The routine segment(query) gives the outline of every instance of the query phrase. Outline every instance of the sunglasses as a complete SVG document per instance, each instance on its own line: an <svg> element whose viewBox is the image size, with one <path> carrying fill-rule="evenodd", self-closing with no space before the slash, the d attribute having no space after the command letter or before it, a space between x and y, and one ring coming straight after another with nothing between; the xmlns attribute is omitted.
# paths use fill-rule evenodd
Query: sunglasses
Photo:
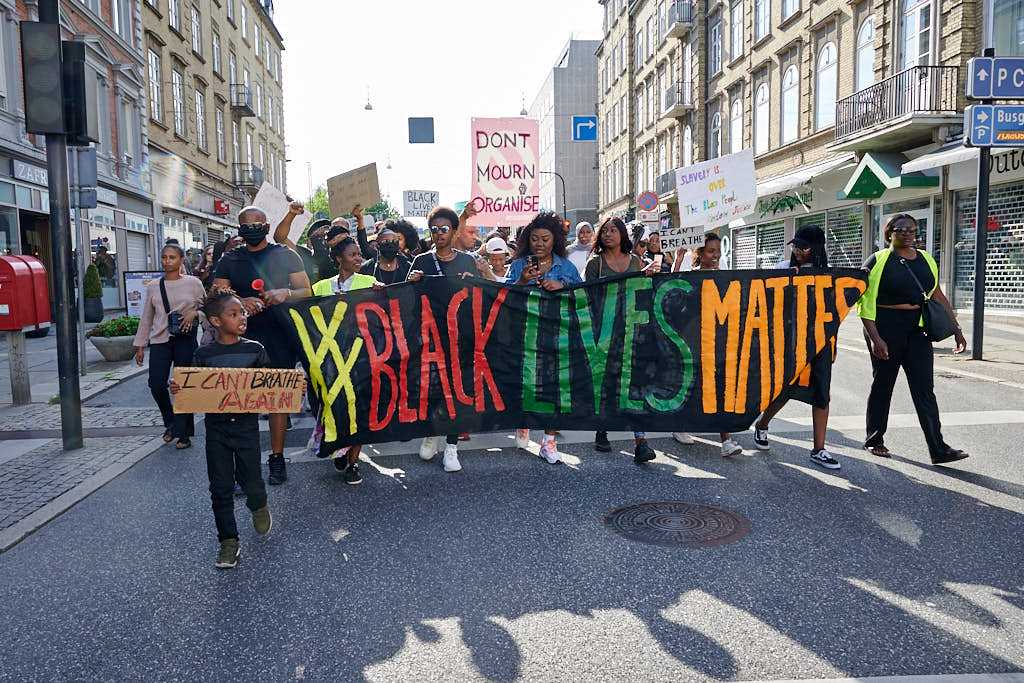
<svg viewBox="0 0 1024 683"><path fill-rule="evenodd" d="M891 229L893 233L899 233L911 235L916 234L917 230L917 227L913 225L905 225L901 226L895 226Z"/></svg>
<svg viewBox="0 0 1024 683"><path fill-rule="evenodd" d="M450 232L451 228L447 226L431 226L429 229L431 233L446 234Z"/></svg>

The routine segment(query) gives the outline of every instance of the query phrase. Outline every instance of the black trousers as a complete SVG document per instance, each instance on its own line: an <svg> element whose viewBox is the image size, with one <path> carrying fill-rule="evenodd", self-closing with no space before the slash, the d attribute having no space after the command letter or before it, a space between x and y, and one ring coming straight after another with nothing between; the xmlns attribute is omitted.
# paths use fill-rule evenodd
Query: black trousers
<svg viewBox="0 0 1024 683"><path fill-rule="evenodd" d="M219 540L238 538L238 531L234 513L234 484L236 479L247 496L246 505L250 511L259 510L267 504L267 495L261 472L261 453L259 427L255 414L217 419L211 422L209 415L206 421L206 456L212 507Z"/></svg>
<svg viewBox="0 0 1024 683"><path fill-rule="evenodd" d="M942 437L939 411L934 392L934 357L932 344L919 325L921 311L878 308L875 323L879 334L888 346L889 358L884 361L872 355L873 381L868 399L866 417L867 437L864 446L869 447L883 444L887 426L893 389L901 367L905 373L912 398L930 453L933 458L948 449Z"/></svg>
<svg viewBox="0 0 1024 683"><path fill-rule="evenodd" d="M154 399L161 412L165 429L170 430L175 438L191 438L194 434L194 419L192 414L174 414L168 386L172 366L188 366L192 364L197 347L196 335L194 331L187 336L173 337L168 342L150 345L149 376L148 384Z"/></svg>

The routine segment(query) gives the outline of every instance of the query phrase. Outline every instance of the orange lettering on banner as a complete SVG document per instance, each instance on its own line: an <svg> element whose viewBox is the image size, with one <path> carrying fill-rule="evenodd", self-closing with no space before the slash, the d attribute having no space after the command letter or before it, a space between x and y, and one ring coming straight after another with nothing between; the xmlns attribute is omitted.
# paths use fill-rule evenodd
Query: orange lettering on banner
<svg viewBox="0 0 1024 683"><path fill-rule="evenodd" d="M807 331L808 309L808 287L814 284L815 276L796 276L791 279L796 291L796 311L795 315L796 325L795 356L795 370L796 374L793 381L807 369Z"/></svg>
<svg viewBox="0 0 1024 683"><path fill-rule="evenodd" d="M841 277L836 279L835 284L835 293L837 317L839 322L842 322L846 317L850 309L846 296L846 290L854 289L858 291L858 300L867 287L865 281L848 277Z"/></svg>
<svg viewBox="0 0 1024 683"><path fill-rule="evenodd" d="M753 337L756 332L758 340L760 383L760 410L765 411L771 399L771 373L768 324L768 307L766 297L765 284L763 280L752 280L749 287L748 306L745 317L743 338L739 360L739 372L737 381L736 400L733 412L740 413L746 412L747 396L747 387Z"/></svg>
<svg viewBox="0 0 1024 683"><path fill-rule="evenodd" d="M724 394L724 409L731 413L735 407L741 295L742 290L740 281L731 282L725 296L721 297L716 281L710 278L703 281L701 299L701 362L703 409L706 414L718 413L717 394L716 357L717 326L727 324L726 350L725 354L726 372Z"/></svg>
<svg viewBox="0 0 1024 683"><path fill-rule="evenodd" d="M817 275L815 278L815 347L816 353L821 353L825 348L827 343L825 326L834 320L832 313L828 309L825 299L825 293L827 289L831 289L833 285L833 279L831 275Z"/></svg>
<svg viewBox="0 0 1024 683"><path fill-rule="evenodd" d="M785 303L785 295L791 278L787 277L776 277L765 280L766 287L772 291L772 334L773 396L780 395L784 388L786 330L784 322Z"/></svg>

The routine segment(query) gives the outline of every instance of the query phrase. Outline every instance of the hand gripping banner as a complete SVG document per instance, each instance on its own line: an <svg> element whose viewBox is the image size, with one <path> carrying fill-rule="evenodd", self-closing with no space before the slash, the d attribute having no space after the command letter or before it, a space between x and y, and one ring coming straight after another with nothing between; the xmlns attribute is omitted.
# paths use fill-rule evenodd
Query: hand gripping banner
<svg viewBox="0 0 1024 683"><path fill-rule="evenodd" d="M811 382L814 362L834 359L838 327L866 287L866 273L852 269L805 271L731 271L619 277L551 293L536 287L504 287L485 280L430 277L422 281L299 302L283 310L295 335L325 429L323 455L343 445L377 443L434 435L528 427L570 429L717 432L746 430L767 405L784 392L798 399Z"/></svg>

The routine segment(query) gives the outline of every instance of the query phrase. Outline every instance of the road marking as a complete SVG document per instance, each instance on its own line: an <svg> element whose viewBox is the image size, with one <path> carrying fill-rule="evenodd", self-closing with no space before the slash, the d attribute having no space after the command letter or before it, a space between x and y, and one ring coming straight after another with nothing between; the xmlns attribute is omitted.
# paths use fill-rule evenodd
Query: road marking
<svg viewBox="0 0 1024 683"><path fill-rule="evenodd" d="M944 427L1016 424L1024 423L1024 411L1016 410L995 410L991 411L942 412L942 423ZM777 418L771 427L771 433L801 432L806 431L812 424L812 417ZM863 415L829 416L829 429L838 431L864 429L867 416ZM899 413L890 415L888 424L889 428L912 428L920 426L916 413Z"/></svg>
<svg viewBox="0 0 1024 683"><path fill-rule="evenodd" d="M982 380L1008 387L1019 389L1024 389L1024 384L982 374L950 367L943 365L936 365L936 369L945 372L958 375L966 378ZM870 355L870 353L865 349L842 344L838 344L840 349L864 355Z"/></svg>

